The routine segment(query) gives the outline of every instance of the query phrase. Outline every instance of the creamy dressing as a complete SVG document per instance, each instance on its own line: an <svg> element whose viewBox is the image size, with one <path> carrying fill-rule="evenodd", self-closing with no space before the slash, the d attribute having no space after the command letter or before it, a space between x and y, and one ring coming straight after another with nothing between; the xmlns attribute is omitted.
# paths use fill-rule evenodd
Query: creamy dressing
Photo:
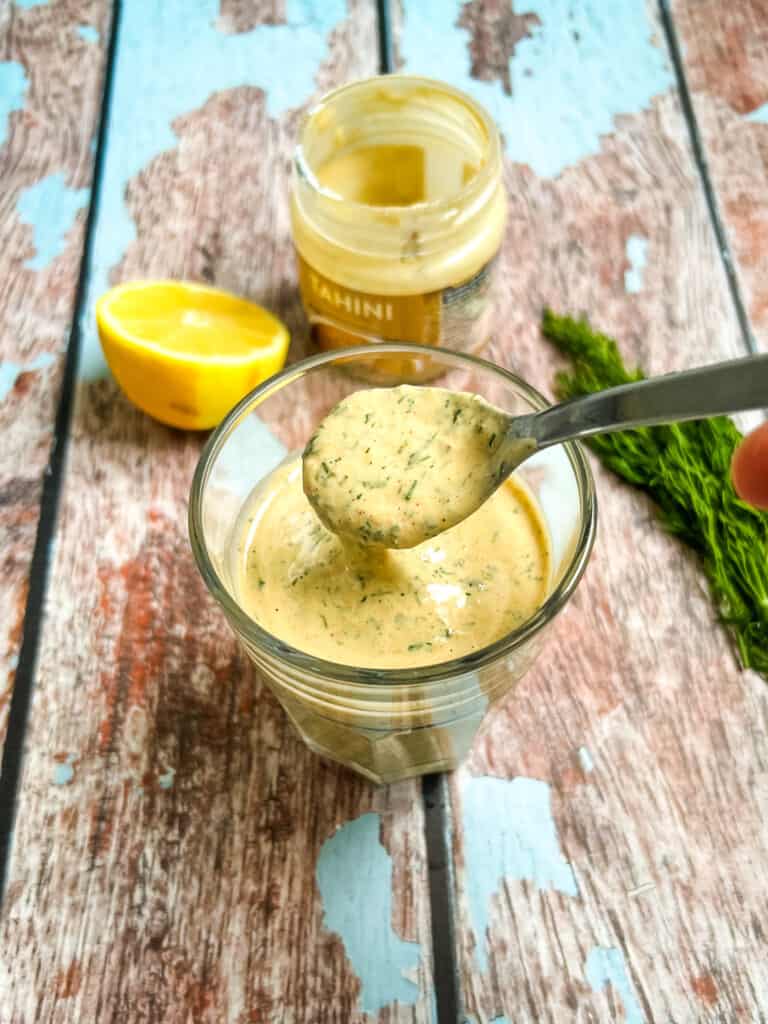
<svg viewBox="0 0 768 1024"><path fill-rule="evenodd" d="M418 545L462 521L484 503L507 475L511 441L505 437L509 418L475 394L423 387L404 386L366 389L351 394L332 409L306 447L303 457L304 491L322 522L333 532L360 543L388 548L406 548ZM517 442L523 449L530 450L528 442Z"/></svg>
<svg viewBox="0 0 768 1024"><path fill-rule="evenodd" d="M522 484L510 478L475 513L440 536L405 551L347 542L325 528L302 490L302 464L298 458L281 467L250 496L237 544L234 574L237 599L246 612L267 631L296 648L320 658L358 667L401 668L422 666L450 660L487 646L522 624L545 601L550 581L550 555L546 531L533 501ZM402 476L398 493L395 466L386 487L396 498L395 516L404 508L403 528L408 529L410 510L418 521L439 521L441 504L431 513L422 493L421 506L413 504L423 474ZM478 409L478 419L486 444L493 421ZM395 452L405 436L412 442L414 432L401 421L400 440L391 444ZM379 452L366 480L383 469ZM381 513L392 526L398 521L382 502ZM429 458L447 458L440 445ZM402 450L397 466L407 465L409 456ZM414 479L418 482L407 500L406 494ZM419 448L408 448L419 459ZM409 469L422 464L414 460Z"/></svg>

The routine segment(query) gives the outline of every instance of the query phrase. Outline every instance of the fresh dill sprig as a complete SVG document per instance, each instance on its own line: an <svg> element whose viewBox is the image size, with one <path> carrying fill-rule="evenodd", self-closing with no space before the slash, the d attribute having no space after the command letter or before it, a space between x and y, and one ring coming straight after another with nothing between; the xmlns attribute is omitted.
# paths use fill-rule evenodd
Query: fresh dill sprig
<svg viewBox="0 0 768 1024"><path fill-rule="evenodd" d="M595 436L587 442L604 463L624 480L646 492L658 506L660 520L668 531L678 536L700 555L720 619L732 630L743 665L768 677L768 514L755 509L738 499L729 476L732 454L743 436L728 417L720 417ZM557 374L556 392L564 400L644 378L642 371L626 369L614 340L592 329L587 321L558 316L546 309L542 325L543 334L572 362L572 371Z"/></svg>

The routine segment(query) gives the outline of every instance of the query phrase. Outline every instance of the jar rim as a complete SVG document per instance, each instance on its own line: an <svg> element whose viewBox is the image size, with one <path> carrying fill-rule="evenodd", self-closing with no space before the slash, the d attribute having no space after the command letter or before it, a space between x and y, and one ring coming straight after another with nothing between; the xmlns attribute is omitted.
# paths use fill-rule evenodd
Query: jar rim
<svg viewBox="0 0 768 1024"><path fill-rule="evenodd" d="M396 73L372 76L341 85L327 93L304 115L299 128L299 140L295 146L293 161L297 177L316 195L334 205L380 218L397 215L437 214L464 204L483 192L501 172L501 149L498 129L488 112L468 94L440 80L422 76ZM488 151L482 166L474 176L456 191L443 197L408 204L372 205L347 198L322 185L311 166L303 145L304 133L314 118L345 94L378 83L394 84L405 83L418 87L427 87L439 91L461 103L471 112L486 136Z"/></svg>
<svg viewBox="0 0 768 1024"><path fill-rule="evenodd" d="M268 655L296 669L334 680L369 686L407 686L434 683L446 678L474 672L511 654L548 624L567 603L584 573L595 539L597 520L597 502L592 474L583 447L576 441L563 442L577 485L580 508L580 525L568 565L551 593L540 607L526 621L491 644L455 659L430 665L396 669L359 667L323 659L296 648L267 631L248 615L226 588L208 552L202 518L203 496L215 459L240 422L268 396L308 372L323 366L375 355L412 355L434 358L437 353L459 365L465 364L495 374L511 384L539 410L551 405L537 390L516 375L496 364L477 356L428 346L405 343L381 343L347 348L317 355L293 364L256 387L237 404L213 432L203 448L193 476L188 511L188 530L194 559L206 585L240 635Z"/></svg>

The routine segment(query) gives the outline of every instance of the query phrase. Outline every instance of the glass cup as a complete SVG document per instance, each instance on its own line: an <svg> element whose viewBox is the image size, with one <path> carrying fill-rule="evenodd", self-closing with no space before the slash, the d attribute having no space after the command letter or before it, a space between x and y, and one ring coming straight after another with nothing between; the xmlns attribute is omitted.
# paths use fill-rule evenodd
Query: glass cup
<svg viewBox="0 0 768 1024"><path fill-rule="evenodd" d="M527 621L489 646L446 663L407 669L381 669L335 664L296 649L263 629L238 603L234 581L235 557L244 507L251 492L282 463L300 453L321 419L345 396L376 381L378 387L425 381L453 390L475 392L512 415L546 408L547 400L519 378L484 359L440 349L399 343L337 350L292 365L251 392L231 412L209 439L195 472L190 499L189 524L192 549L201 574L243 646L308 746L316 753L343 764L378 784L454 768L467 754L483 718L494 703L507 694L536 658L549 625L571 596L589 559L596 527L596 503L592 476L582 448L571 442L534 454L516 471L537 502L549 534L553 568L547 600Z"/></svg>

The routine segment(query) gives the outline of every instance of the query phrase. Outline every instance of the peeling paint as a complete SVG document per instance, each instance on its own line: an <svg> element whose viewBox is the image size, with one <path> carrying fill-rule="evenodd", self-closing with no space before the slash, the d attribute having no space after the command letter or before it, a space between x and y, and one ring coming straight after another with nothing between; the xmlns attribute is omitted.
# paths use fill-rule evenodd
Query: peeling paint
<svg viewBox="0 0 768 1024"><path fill-rule="evenodd" d="M638 235L629 235L626 244L626 258L630 267L625 271L624 280L624 286L627 293L633 294L642 291L644 271L647 263L648 239Z"/></svg>
<svg viewBox="0 0 768 1024"><path fill-rule="evenodd" d="M768 124L768 103L766 103L745 116L745 120L757 123Z"/></svg>
<svg viewBox="0 0 768 1024"><path fill-rule="evenodd" d="M54 767L52 783L60 786L71 783L74 776L74 770L73 766L75 759L75 755L68 754L65 761L61 763L57 763Z"/></svg>
<svg viewBox="0 0 768 1024"><path fill-rule="evenodd" d="M27 76L22 65L14 61L1 61L0 66L0 147L4 144L8 137L8 123L12 113L23 108L28 82Z"/></svg>
<svg viewBox="0 0 768 1024"><path fill-rule="evenodd" d="M586 773L591 773L594 769L594 762L591 753L585 746L580 747L578 752L579 760L582 770Z"/></svg>
<svg viewBox="0 0 768 1024"><path fill-rule="evenodd" d="M28 363L24 364L9 362L0 362L0 403L4 400L12 390L19 376L23 373L45 369L55 361L55 357L49 353L42 353Z"/></svg>
<svg viewBox="0 0 768 1024"><path fill-rule="evenodd" d="M171 126L175 118L203 106L213 93L243 86L264 88L268 115L274 118L303 104L315 91L315 73L328 55L327 36L348 13L345 0L330 0L321 4L307 0L287 0L285 24L257 26L250 31L228 36L216 29L219 0L164 0L153 17L153 32L148 32L145 4L125 3L120 17L101 189L81 325L83 343L79 371L86 380L105 376L106 367L98 342L94 316L95 301L108 288L110 271L120 262L137 233L124 199L128 184L161 153L174 149L178 141ZM145 69L138 80L136 67ZM142 117L133 115L140 106Z"/></svg>
<svg viewBox="0 0 768 1024"><path fill-rule="evenodd" d="M600 151L601 137L614 131L616 116L648 109L652 98L674 88L674 77L664 50L652 42L654 27L646 3L606 3L602 0L588 0L576 5L567 0L529 0L517 10L528 15L528 34L515 42L514 55L509 62L509 95L500 81L486 82L471 77L468 32L455 30L463 7L463 0L404 0L405 19L400 42L406 71L444 79L447 69L466 69L450 80L486 107L499 125L510 159L529 166L539 177L554 177L581 160Z"/></svg>
<svg viewBox="0 0 768 1024"><path fill-rule="evenodd" d="M406 975L418 967L421 955L419 944L400 939L392 930L393 895L391 858L380 841L380 815L368 813L345 824L323 844L317 864L317 881L322 900L324 926L341 937L348 958L361 984L359 1002L363 1013L378 1014L388 1003L413 1004L419 999L419 989Z"/></svg>
<svg viewBox="0 0 768 1024"><path fill-rule="evenodd" d="M691 986L700 1001L709 1006L713 1006L718 1000L718 988L714 979L711 974L704 974L699 976L695 976L691 978Z"/></svg>
<svg viewBox="0 0 768 1024"><path fill-rule="evenodd" d="M84 24L77 26L76 30L81 39L90 44L97 44L100 38L99 31L93 26Z"/></svg>
<svg viewBox="0 0 768 1024"><path fill-rule="evenodd" d="M642 1011L631 982L623 955L620 949L597 946L591 950L587 959L585 972L587 980L594 991L598 992L608 985L612 986L624 1006L625 1024L644 1024L646 1019Z"/></svg>
<svg viewBox="0 0 768 1024"><path fill-rule="evenodd" d="M468 776L462 782L463 827L465 844L466 882L471 923L476 939L476 954L481 972L488 969L487 930L490 921L491 899L506 878L532 881L538 890L555 890L574 897L580 895L572 867L562 854L552 813L550 787L543 781L521 777L510 780Z"/></svg>
<svg viewBox="0 0 768 1024"><path fill-rule="evenodd" d="M33 270L45 270L65 249L67 235L74 223L77 213L87 205L90 192L88 188L74 189L67 185L64 172L57 172L46 177L21 192L17 202L17 211L22 222L32 226L36 255L25 262L24 266Z"/></svg>

